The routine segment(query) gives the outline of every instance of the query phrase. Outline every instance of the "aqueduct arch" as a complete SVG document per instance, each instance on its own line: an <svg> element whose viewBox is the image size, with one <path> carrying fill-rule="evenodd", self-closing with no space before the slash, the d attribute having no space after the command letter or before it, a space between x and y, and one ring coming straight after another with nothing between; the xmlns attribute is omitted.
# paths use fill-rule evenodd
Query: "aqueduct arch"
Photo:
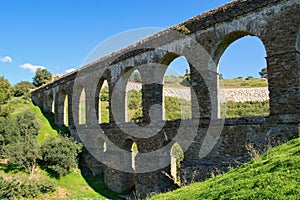
<svg viewBox="0 0 300 200"><path fill-rule="evenodd" d="M225 172L229 167L236 165L236 161L243 163L251 159L244 144L250 141L258 146L262 146L268 142L275 145L299 136L300 96L300 57L299 53L300 45L299 33L300 22L299 17L300 3L296 0L261 0L243 1L237 0L198 16L176 26L170 28L124 49L102 58L32 92L32 98L35 103L47 110L46 97L52 90L55 103L55 117L57 125L63 125L64 108L63 101L68 95L68 113L69 129L73 137L82 141L94 141L99 137L106 146L104 152L102 143L96 153L91 153L98 162L98 170L93 170L94 163L86 158L85 165L92 171L104 174L106 185L113 191L121 192L130 189L134 184L136 196L144 198L149 194L167 191L175 187L174 182L167 175L170 171L170 149L163 147L176 141L181 145L184 152L184 159L181 163L181 183L186 184L209 177L217 169ZM227 119L220 129L222 119L218 119L218 77L217 68L213 61L217 62L225 48L233 41L245 35L254 35L261 39L266 48L270 99L270 116ZM178 55L185 56L190 64L192 97L192 119L186 120L164 121L162 117L162 79L164 71L159 65L166 64ZM125 96L126 82L122 81L124 70L128 67L139 68L143 81L143 110L144 124L125 123ZM108 80L109 92L110 123L99 125L98 112L99 91L102 86L103 80ZM124 142L129 136L136 142L139 148L139 153L136 157L136 171L140 172L132 179L134 171L128 161L132 157L127 153L122 154L111 150L112 145L124 150ZM86 96L86 124L79 124L78 119L75 120L74 113L78 113L80 97L74 90L79 85L84 88ZM207 140L207 135L218 140L204 157L199 156ZM143 154L149 154L164 149L152 157L150 163L146 163ZM220 136L212 132L217 128L221 130ZM152 134L152 130L156 130L160 126L162 127L156 134ZM149 171L140 171L147 167ZM86 157L91 156L86 151ZM155 109L150 111L155 104ZM178 136L181 130L182 135Z"/></svg>

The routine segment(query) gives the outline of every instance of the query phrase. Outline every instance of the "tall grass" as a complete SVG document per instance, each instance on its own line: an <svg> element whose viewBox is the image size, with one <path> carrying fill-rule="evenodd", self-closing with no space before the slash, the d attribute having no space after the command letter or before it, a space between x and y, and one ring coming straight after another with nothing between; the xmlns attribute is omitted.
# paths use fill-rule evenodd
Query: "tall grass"
<svg viewBox="0 0 300 200"><path fill-rule="evenodd" d="M228 173L211 178L203 182L198 182L171 192L154 196L149 199L160 199L169 200L178 199L184 199L188 200L193 199L268 199L299 199L300 195L300 189L299 185L300 181L300 169L299 165L300 161L300 138L297 138L270 150L258 158L254 158L251 162L245 164L235 169L231 169Z"/></svg>

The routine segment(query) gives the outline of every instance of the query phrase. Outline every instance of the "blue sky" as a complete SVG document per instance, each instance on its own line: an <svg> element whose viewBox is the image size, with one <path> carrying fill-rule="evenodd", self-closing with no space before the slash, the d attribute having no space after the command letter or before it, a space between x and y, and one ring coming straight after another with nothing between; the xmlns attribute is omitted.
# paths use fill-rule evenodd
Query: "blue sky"
<svg viewBox="0 0 300 200"><path fill-rule="evenodd" d="M70 0L46 0L42 1L30 0L4 0L0 2L0 20L1 24L0 35L0 76L4 76L13 84L23 80L31 81L34 74L34 70L39 67L44 67L54 74L59 73L65 73L67 70L80 67L91 51L104 41L117 34L134 29L140 29L151 27L162 29L175 25L199 14L229 2L229 0L200 1L188 0L183 1L175 0L170 1L154 0L149 1L145 0L113 0L109 1L93 0L78 1ZM230 78L240 76L253 76L258 77L258 71L265 66L264 55L264 50L260 43L255 40L246 40L242 40L231 45L221 58L220 67L220 72L226 77ZM241 64L236 61L244 60Z"/></svg>

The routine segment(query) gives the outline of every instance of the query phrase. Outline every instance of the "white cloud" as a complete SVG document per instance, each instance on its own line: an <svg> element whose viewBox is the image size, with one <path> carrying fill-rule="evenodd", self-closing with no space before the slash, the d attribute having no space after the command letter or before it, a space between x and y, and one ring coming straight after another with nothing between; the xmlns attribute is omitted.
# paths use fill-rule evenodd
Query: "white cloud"
<svg viewBox="0 0 300 200"><path fill-rule="evenodd" d="M6 56L4 57L0 57L0 61L4 63L12 62L12 58L10 56Z"/></svg>
<svg viewBox="0 0 300 200"><path fill-rule="evenodd" d="M64 72L68 73L72 72L76 70L75 68L71 68L69 69Z"/></svg>
<svg viewBox="0 0 300 200"><path fill-rule="evenodd" d="M45 67L43 66L39 66L33 65L29 63L26 63L19 66L24 69L28 69L32 72L36 72L38 68L39 69L45 69Z"/></svg>

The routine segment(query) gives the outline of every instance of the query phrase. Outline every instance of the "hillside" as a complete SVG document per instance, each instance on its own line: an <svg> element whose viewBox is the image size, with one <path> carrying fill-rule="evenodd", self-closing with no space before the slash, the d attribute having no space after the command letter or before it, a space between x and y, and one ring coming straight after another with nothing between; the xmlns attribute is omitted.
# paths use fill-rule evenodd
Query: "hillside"
<svg viewBox="0 0 300 200"><path fill-rule="evenodd" d="M15 179L21 182L25 182L29 180L35 180L49 182L54 182L56 186L56 191L48 194L36 196L35 199L108 199L115 198L119 195L108 190L105 186L103 181L103 177L99 176L91 176L85 177L81 174L79 169L73 169L71 173L65 176L57 178L50 173L45 170L38 167L34 172L33 176L29 176L27 173L13 169L13 170L8 167L5 159L0 159L0 188L1 186L1 177L8 180ZM48 137L53 136L57 136L58 134L56 127L52 127L49 122L42 113L39 107L35 106L30 102L18 98L14 98L10 103L14 109L12 115L13 117L22 112L26 110L29 110L34 113L39 121L41 128L38 135L38 139L39 143L43 143ZM1 187L0 190L1 193ZM1 200L1 194L0 197Z"/></svg>
<svg viewBox="0 0 300 200"><path fill-rule="evenodd" d="M247 78L237 77L239 78L227 79L220 79L219 82L220 87L231 88L239 88L258 87L267 87L268 85L267 79L263 78L250 78L252 77ZM167 76L165 76L164 79L164 85L167 87L174 87L179 88L183 88L185 87L181 84L183 81L183 77Z"/></svg>
<svg viewBox="0 0 300 200"><path fill-rule="evenodd" d="M211 178L206 181L192 184L172 192L157 195L150 198L151 200L160 199L188 199L186 200L195 199L299 199L300 195L300 145L300 138L298 138L274 148L261 156L255 158L251 161L235 169L231 169L228 173Z"/></svg>

